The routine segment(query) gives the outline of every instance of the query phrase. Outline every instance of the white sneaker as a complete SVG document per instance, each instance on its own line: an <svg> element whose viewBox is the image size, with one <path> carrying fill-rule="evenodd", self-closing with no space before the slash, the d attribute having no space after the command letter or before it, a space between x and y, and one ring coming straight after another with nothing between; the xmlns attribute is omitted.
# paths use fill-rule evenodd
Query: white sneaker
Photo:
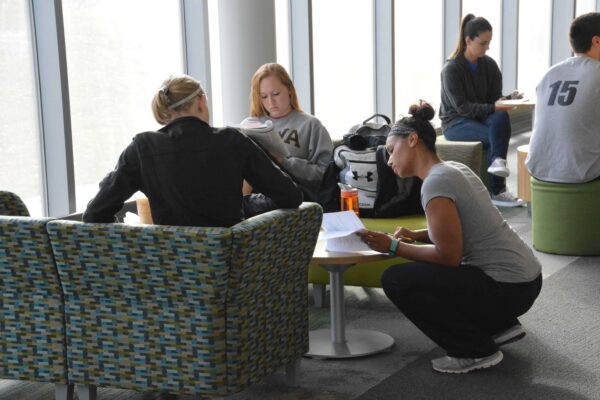
<svg viewBox="0 0 600 400"><path fill-rule="evenodd" d="M492 203L498 207L513 207L526 206L526 202L523 200L517 197L509 191L505 191L495 195L491 195Z"/></svg>
<svg viewBox="0 0 600 400"><path fill-rule="evenodd" d="M450 373L464 373L480 369L485 369L496 365L501 362L503 358L503 353L500 351L497 352L489 356L481 358L458 358L446 356L444 357L432 360L432 365L433 369L439 372Z"/></svg>
<svg viewBox="0 0 600 400"><path fill-rule="evenodd" d="M500 158L496 158L493 162L489 167L487 171L488 173L501 177L505 178L509 176L510 172L508 168L507 167L507 161L504 159Z"/></svg>

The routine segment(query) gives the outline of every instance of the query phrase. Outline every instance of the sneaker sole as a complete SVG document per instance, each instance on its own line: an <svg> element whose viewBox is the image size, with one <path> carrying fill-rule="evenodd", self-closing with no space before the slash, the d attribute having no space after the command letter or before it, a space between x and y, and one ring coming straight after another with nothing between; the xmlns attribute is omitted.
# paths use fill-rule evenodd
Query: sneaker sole
<svg viewBox="0 0 600 400"><path fill-rule="evenodd" d="M507 178L510 174L510 172L503 170L491 170L489 169L486 171L490 174L504 178Z"/></svg>
<svg viewBox="0 0 600 400"><path fill-rule="evenodd" d="M435 371L445 373L452 373L457 374L466 373L477 370L486 369L494 366L500 363L503 359L503 353L499 351L499 355L496 357L487 361L474 364L472 366L466 367L463 369L458 370L450 369L437 368L433 365L432 367Z"/></svg>
<svg viewBox="0 0 600 400"><path fill-rule="evenodd" d="M492 200L493 204L498 207L503 207L507 208L520 207L526 206L526 202L525 201L517 202L507 202L496 200Z"/></svg>
<svg viewBox="0 0 600 400"><path fill-rule="evenodd" d="M499 341L494 340L497 346L501 346L516 342L522 339L526 336L526 332L523 331L516 335L503 340L497 340Z"/></svg>

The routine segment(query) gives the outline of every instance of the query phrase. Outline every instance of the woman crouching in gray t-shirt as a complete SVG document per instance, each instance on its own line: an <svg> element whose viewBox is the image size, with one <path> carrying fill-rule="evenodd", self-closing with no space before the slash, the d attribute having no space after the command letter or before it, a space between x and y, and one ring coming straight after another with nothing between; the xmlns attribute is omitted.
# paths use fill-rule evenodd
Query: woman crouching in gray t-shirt
<svg viewBox="0 0 600 400"><path fill-rule="evenodd" d="M382 286L386 294L406 317L447 352L447 356L432 360L433 369L440 372L461 373L493 366L502 361L503 355L498 346L520 339L526 335L517 318L530 308L540 292L542 283L541 266L531 250L510 227L493 204L488 191L477 175L465 165L454 162L444 162L437 156L435 148L436 133L429 121L436 113L428 103L421 101L410 108L411 117L405 117L395 123L386 141L390 166L399 177L419 176L423 181L421 199L427 220L427 229L415 231L399 227L393 235L370 231L359 232L362 240L374 250L397 255L415 261L390 267L382 276ZM425 243L421 245L407 243L414 240Z"/></svg>

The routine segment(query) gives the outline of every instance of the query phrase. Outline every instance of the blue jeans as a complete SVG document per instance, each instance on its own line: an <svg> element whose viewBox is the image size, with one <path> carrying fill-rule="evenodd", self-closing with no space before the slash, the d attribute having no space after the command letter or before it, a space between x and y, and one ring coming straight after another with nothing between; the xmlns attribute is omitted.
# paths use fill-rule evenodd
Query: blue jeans
<svg viewBox="0 0 600 400"><path fill-rule="evenodd" d="M455 119L453 124L444 131L444 136L451 141L479 141L483 143L483 148L487 150L487 163L488 167L496 158L506 159L511 132L510 119L507 112L503 111L499 111L491 114L485 121L481 122L471 119L460 117ZM488 176L489 188L492 194L497 194L505 190L506 187L505 178L489 174Z"/></svg>

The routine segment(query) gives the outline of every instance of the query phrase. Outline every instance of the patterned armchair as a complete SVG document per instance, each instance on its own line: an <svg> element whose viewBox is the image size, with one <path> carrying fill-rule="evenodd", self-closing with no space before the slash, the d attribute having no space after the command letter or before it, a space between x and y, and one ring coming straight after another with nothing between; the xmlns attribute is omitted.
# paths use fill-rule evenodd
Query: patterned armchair
<svg viewBox="0 0 600 400"><path fill-rule="evenodd" d="M144 391L148 390L208 396L221 396L244 389L285 365L292 379L301 357L308 349L307 269L320 228L322 211L317 204L305 203L298 209L272 211L244 221L230 228L210 228L149 225L93 224L70 221L52 221L48 227L65 295L69 382L85 385L117 387Z"/></svg>
<svg viewBox="0 0 600 400"><path fill-rule="evenodd" d="M0 215L23 216L28 216L30 215L26 206L19 196L11 192L5 191L0 191Z"/></svg>
<svg viewBox="0 0 600 400"><path fill-rule="evenodd" d="M72 388L67 387L67 363L65 343L64 306L61 287L46 229L49 218L40 218L0 216L0 354L0 378L56 383L56 398L72 398Z"/></svg>

